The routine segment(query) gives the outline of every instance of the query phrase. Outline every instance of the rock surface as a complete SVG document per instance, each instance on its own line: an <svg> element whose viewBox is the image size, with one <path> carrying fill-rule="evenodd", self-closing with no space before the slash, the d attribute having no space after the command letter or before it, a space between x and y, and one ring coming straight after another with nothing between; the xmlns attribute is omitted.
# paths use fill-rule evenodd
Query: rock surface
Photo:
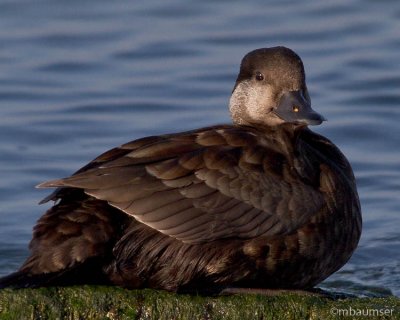
<svg viewBox="0 0 400 320"><path fill-rule="evenodd" d="M159 320L168 319L202 319L206 320L223 319L236 319L240 320L251 319L346 319L400 319L400 299L395 297L377 298L351 298L335 300L321 297L292 294L270 297L250 294L218 297L206 297L174 294L162 291L148 290L127 290L116 287L92 286L81 286L79 287L61 287L13 290L9 289L0 290L0 319L131 319L155 319ZM371 311L368 317L357 316L356 311L382 310L380 314L375 314ZM348 318L344 312L339 310L347 310Z"/></svg>

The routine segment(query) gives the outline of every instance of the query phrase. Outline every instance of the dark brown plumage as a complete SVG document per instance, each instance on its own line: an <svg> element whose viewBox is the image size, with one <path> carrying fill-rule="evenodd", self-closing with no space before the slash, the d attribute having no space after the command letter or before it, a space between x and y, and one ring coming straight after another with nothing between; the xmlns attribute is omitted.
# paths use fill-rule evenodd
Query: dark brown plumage
<svg viewBox="0 0 400 320"><path fill-rule="evenodd" d="M200 290L211 287L311 288L344 265L356 247L361 233L361 215L354 177L349 163L339 150L327 139L310 131L306 124L320 124L324 119L311 109L301 59L289 49L278 47L253 51L244 58L230 104L234 124L209 127L187 132L139 139L106 152L70 177L43 183L39 187L59 187L46 200L58 201L37 223L30 246L31 255L18 272L0 280L0 286L37 286L80 283L109 283L131 288L152 287L175 291L184 290Z"/></svg>

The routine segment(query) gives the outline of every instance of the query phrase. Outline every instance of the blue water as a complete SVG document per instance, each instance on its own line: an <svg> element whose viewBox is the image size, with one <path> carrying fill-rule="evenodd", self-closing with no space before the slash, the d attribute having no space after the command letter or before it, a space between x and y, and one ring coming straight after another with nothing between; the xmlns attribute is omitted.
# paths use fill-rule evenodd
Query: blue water
<svg viewBox="0 0 400 320"><path fill-rule="evenodd" d="M399 212L400 178L400 1L345 0L341 1L211 1L157 0L140 2L20 0L0 0L0 276L16 270L29 253L27 248L33 224L49 205L38 206L37 202L47 194L48 190L37 190L33 187L43 181L68 175L105 150L133 139L148 135L189 129L229 121L227 104L242 56L252 49L268 46L285 45L295 50L303 59L314 108L330 120L314 130L332 139L349 158L356 174L363 211L364 227L359 248L346 266L323 283L322 287L364 296L387 294L400 295L400 216Z"/></svg>

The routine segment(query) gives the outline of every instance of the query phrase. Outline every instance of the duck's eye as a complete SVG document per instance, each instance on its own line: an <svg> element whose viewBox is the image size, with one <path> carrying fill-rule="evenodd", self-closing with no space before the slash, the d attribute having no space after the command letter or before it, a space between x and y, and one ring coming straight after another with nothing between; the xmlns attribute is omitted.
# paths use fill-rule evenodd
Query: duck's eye
<svg viewBox="0 0 400 320"><path fill-rule="evenodd" d="M299 107L295 105L295 106L292 107L293 112L297 112L295 113L299 112Z"/></svg>
<svg viewBox="0 0 400 320"><path fill-rule="evenodd" d="M256 80L260 81L264 80L264 77L262 73L258 72L257 71L255 78L256 76Z"/></svg>

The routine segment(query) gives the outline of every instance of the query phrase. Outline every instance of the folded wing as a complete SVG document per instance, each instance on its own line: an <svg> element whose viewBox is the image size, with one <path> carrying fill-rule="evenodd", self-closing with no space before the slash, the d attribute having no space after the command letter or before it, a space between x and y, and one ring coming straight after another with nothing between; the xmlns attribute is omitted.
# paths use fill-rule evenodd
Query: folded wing
<svg viewBox="0 0 400 320"><path fill-rule="evenodd" d="M38 187L71 187L84 189L86 193L98 199L107 201L111 205L132 216L137 220L164 234L188 243L200 243L225 238L253 238L259 236L272 236L291 232L304 223L322 207L324 201L321 193L314 187L303 182L292 170L293 166L272 140L262 139L249 129L227 126L219 126L180 134L146 138L123 145L104 154L70 177L43 183Z"/></svg>

